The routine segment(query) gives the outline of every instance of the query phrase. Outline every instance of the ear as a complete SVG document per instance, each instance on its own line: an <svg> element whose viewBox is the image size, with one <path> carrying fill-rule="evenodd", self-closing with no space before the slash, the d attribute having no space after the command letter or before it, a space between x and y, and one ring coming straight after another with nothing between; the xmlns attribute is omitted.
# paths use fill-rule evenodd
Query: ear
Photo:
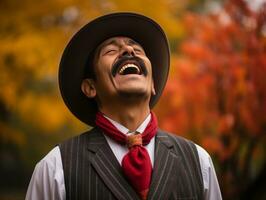
<svg viewBox="0 0 266 200"><path fill-rule="evenodd" d="M93 98L96 97L96 90L95 85L93 79L85 79L82 81L81 88L82 92L89 98Z"/></svg>

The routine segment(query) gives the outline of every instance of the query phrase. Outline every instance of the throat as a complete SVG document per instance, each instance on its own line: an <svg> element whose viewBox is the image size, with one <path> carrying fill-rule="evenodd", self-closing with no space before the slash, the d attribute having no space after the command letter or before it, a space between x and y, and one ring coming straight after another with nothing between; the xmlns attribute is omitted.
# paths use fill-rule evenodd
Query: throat
<svg viewBox="0 0 266 200"><path fill-rule="evenodd" d="M106 116L115 121L119 123L131 131L135 131L141 124L146 118L149 115L150 111L149 106L142 107L138 106L133 106L135 107L129 106L124 106L120 105L120 107L115 107L117 108L111 107L114 109L101 109L100 111L106 115Z"/></svg>

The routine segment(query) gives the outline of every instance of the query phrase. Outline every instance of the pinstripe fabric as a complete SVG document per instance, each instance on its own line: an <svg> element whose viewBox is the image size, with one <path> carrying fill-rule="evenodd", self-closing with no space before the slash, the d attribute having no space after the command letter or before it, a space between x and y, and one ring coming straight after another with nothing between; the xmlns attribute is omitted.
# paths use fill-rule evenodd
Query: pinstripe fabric
<svg viewBox="0 0 266 200"><path fill-rule="evenodd" d="M153 174L152 181L148 197L148 199L158 200L156 199L178 199L182 200L203 199L203 181L200 166L198 155L196 147L192 142L180 137L169 134L159 130L156 137L156 141L155 164Z"/></svg>
<svg viewBox="0 0 266 200"><path fill-rule="evenodd" d="M105 199L137 200L139 197L123 176L121 167L110 148L101 132L96 127L90 131L66 141L59 145L61 153L64 171L66 192L66 199L70 200ZM161 199L202 199L203 193L203 184L198 156L196 148L194 144L182 138L178 137L159 131L156 137L156 142L155 161L151 185L147 199L152 199L156 200Z"/></svg>
<svg viewBox="0 0 266 200"><path fill-rule="evenodd" d="M113 154L103 135L99 130L95 128L88 132L60 144L60 148L64 170L66 193L66 199L72 200L97 199L120 199L129 200L138 199L137 195L122 175L122 171L120 165Z"/></svg>

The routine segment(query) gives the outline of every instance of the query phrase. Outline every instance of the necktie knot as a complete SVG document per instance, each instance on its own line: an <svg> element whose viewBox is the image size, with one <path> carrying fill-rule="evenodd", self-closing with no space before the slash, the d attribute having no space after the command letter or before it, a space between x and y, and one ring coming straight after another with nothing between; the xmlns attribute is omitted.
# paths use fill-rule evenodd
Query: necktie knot
<svg viewBox="0 0 266 200"><path fill-rule="evenodd" d="M131 135L127 136L126 141L127 147L130 149L135 146L142 146L142 138L141 134L134 134L136 135Z"/></svg>

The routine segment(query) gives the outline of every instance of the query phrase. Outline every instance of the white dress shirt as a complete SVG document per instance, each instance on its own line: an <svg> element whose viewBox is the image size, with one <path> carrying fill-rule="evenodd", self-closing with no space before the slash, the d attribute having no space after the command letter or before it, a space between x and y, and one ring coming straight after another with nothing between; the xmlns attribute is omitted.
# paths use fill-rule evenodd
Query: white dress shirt
<svg viewBox="0 0 266 200"><path fill-rule="evenodd" d="M55 147L37 164L34 170L27 192L26 196L26 200L65 200L66 193L65 189L64 174L61 157L60 151L59 147ZM220 200L222 199L220 190L215 171L211 158L207 152L200 146L196 145L197 150L199 155L199 159L202 173L204 188L204 200ZM122 159L128 151L127 147L119 144L113 140L109 137L105 135L106 140L120 164L121 166ZM153 138L148 145L145 146L148 152L153 166L154 162L154 157L155 139ZM125 127L111 119L105 116L114 126L124 134L128 134L129 130ZM144 121L137 129L136 131L140 133L144 131L150 120L151 116L150 114Z"/></svg>

